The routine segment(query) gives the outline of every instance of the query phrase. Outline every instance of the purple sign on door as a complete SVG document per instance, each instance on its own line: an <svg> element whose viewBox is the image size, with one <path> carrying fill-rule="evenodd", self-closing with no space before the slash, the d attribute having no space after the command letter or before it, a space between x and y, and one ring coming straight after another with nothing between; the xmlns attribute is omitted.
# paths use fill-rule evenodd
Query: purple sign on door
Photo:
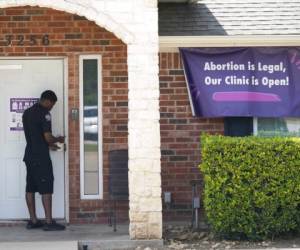
<svg viewBox="0 0 300 250"><path fill-rule="evenodd" d="M195 115L201 117L251 116L258 117L300 117L300 50L297 48L282 48L276 47L264 48L260 47L258 48L188 48L180 49L193 109Z"/></svg>
<svg viewBox="0 0 300 250"><path fill-rule="evenodd" d="M10 121L9 128L10 126L10 131L23 131L22 116L25 110L27 109L39 101L39 98L10 98Z"/></svg>

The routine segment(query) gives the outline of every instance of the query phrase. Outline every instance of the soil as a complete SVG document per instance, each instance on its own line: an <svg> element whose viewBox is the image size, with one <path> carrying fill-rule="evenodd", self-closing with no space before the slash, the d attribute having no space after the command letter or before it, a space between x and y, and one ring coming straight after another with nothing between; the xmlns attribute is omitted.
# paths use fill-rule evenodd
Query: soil
<svg viewBox="0 0 300 250"><path fill-rule="evenodd" d="M164 249L193 249L206 250L213 249L211 250L236 249L285 249L289 248L293 249L298 248L300 249L300 234L294 234L284 235L273 240L259 241L255 242L251 241L233 241L225 240L218 238L212 233L206 230L194 230L189 227L185 226L173 226L169 225L164 228Z"/></svg>

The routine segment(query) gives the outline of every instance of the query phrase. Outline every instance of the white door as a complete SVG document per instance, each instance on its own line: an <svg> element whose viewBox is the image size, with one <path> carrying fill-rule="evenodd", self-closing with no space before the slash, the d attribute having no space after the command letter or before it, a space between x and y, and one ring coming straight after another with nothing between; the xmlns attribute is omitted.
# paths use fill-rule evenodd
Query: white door
<svg viewBox="0 0 300 250"><path fill-rule="evenodd" d="M54 135L64 135L64 63L63 59L25 59L27 60L3 59L0 58L0 143L1 147L0 154L0 219L4 220L29 218L25 200L26 167L22 160L26 143L23 129L16 125L19 114L11 112L11 102L14 101L14 105L23 105L28 99L27 105L32 104L30 98L39 98L41 93L45 90L49 89L54 91L57 95L58 101L51 112L52 116L52 129ZM65 209L64 205L65 197L65 187L64 182L65 170L64 151L59 152L51 152L51 156L53 164L54 176L53 215L56 218L65 218ZM36 193L36 198L37 214L39 218L44 218L44 212L41 201L40 195Z"/></svg>

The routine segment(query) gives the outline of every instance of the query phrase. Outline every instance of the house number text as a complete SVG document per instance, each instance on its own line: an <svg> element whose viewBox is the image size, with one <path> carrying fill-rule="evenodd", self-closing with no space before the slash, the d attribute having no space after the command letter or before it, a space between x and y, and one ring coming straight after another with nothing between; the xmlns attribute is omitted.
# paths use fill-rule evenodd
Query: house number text
<svg viewBox="0 0 300 250"><path fill-rule="evenodd" d="M25 37L25 35L6 35L4 39L4 42L5 46L11 46L13 42L16 42L16 45L19 46L29 45L32 46L38 45L42 45L46 46L50 44L49 35L44 35L41 37L42 36L30 35L29 37Z"/></svg>

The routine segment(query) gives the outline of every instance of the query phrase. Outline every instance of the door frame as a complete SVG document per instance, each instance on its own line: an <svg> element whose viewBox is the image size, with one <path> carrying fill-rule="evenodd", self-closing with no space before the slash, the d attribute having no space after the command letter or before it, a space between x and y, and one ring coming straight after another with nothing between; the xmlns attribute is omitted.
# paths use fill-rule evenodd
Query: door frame
<svg viewBox="0 0 300 250"><path fill-rule="evenodd" d="M68 142L69 130L69 117L68 113L69 108L68 99L68 64L68 57L64 56L10 56L12 57L8 56L1 57L0 55L0 60L62 60L63 62L64 67L63 74L64 74L63 78L64 82L63 87L64 104L63 102L64 118L63 120L64 124L64 128L66 139L67 143ZM64 176L65 174L64 183L65 188L64 197L64 205L65 219L68 224L70 222L69 203L69 147L67 146L65 151L64 152Z"/></svg>

